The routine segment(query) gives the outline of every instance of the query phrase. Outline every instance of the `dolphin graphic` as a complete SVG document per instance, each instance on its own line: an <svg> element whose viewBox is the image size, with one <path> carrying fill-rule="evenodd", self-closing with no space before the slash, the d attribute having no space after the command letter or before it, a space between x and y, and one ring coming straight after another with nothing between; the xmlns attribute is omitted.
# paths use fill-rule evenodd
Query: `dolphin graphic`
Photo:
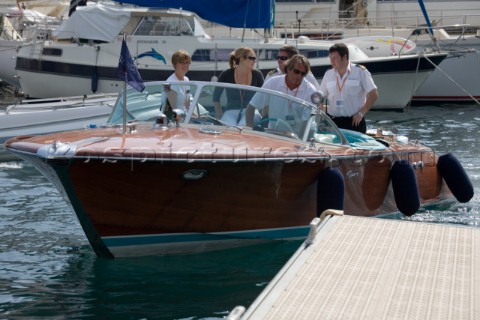
<svg viewBox="0 0 480 320"><path fill-rule="evenodd" d="M153 47L151 50L152 51L145 52L138 55L135 59L139 59L145 57L151 57L157 60L162 61L165 63L163 64L167 64L165 57L157 52Z"/></svg>

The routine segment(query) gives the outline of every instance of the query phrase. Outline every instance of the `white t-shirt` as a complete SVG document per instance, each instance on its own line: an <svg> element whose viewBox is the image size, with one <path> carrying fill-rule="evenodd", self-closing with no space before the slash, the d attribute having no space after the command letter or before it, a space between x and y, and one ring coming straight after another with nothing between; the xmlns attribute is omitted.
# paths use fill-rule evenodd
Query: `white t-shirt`
<svg viewBox="0 0 480 320"><path fill-rule="evenodd" d="M176 101L176 108L184 110L186 110L186 106L189 106L191 94L190 93L190 89L188 85L183 86L178 84L172 84L175 82L180 82L183 80L178 79L175 73L172 74L172 75L168 77L166 81L171 82L172 82L171 86L171 90L175 91L177 96ZM188 77L184 76L184 80L183 81L189 81Z"/></svg>
<svg viewBox="0 0 480 320"><path fill-rule="evenodd" d="M327 113L333 116L341 117L348 117L352 116L360 110L365 103L367 94L372 90L377 88L369 71L363 66L350 63L342 79L338 73L334 68L327 70L320 85L320 90L326 95L328 102Z"/></svg>

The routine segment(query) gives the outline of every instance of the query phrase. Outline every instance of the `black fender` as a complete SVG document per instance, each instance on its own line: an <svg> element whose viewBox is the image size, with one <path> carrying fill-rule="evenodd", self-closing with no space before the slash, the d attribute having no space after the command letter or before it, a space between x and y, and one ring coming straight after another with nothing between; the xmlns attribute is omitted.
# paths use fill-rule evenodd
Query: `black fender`
<svg viewBox="0 0 480 320"><path fill-rule="evenodd" d="M345 185L344 178L340 170L336 168L328 167L321 172L317 179L317 217L319 217L324 211L328 209L332 209L343 210L344 206L344 201Z"/></svg>
<svg viewBox="0 0 480 320"><path fill-rule="evenodd" d="M407 160L396 160L394 163L390 171L390 176L395 200L398 210L407 216L411 216L417 212L420 207L420 199L418 185L415 173L412 165Z"/></svg>
<svg viewBox="0 0 480 320"><path fill-rule="evenodd" d="M448 153L443 155L438 158L437 167L441 176L449 188L452 193L459 202L465 203L471 200L474 194L474 189L472 183L460 162L457 159L452 153Z"/></svg>

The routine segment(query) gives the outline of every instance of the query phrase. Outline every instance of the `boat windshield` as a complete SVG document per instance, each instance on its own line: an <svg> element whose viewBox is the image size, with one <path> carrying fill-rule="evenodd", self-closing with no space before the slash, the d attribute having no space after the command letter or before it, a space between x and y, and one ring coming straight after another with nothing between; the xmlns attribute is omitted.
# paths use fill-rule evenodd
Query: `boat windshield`
<svg viewBox="0 0 480 320"><path fill-rule="evenodd" d="M307 142L313 141L322 143L339 144L347 144L345 137L325 113L321 112L312 104L288 95L278 92L250 86L244 86L226 83L189 81L191 82L153 82L145 83L145 90L141 93L132 88L127 88L126 99L126 121L136 121L153 123L160 117L165 116L172 119L168 112L169 108L178 115L182 115L180 122L204 126L223 126L241 128L245 128L247 124L253 124L253 130ZM109 119L109 124L123 124L123 94L120 94L115 107Z"/></svg>

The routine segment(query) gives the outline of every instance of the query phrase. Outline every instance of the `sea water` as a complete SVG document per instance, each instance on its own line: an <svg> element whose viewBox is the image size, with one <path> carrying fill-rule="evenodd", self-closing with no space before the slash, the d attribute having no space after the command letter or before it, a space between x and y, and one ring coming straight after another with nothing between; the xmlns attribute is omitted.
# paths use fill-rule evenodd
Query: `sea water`
<svg viewBox="0 0 480 320"><path fill-rule="evenodd" d="M0 162L0 319L222 319L237 305L248 307L298 247L300 242L278 242L194 255L162 256L108 260L97 258L90 247L74 215L51 183L26 162ZM471 178L476 194L468 204L448 203L422 210L410 219L396 213L392 218L480 227L480 153L479 148L480 106L451 106L447 107L413 107L406 112L392 112L376 111L367 113L369 127L388 129L430 146L440 154L451 152L458 158Z"/></svg>

